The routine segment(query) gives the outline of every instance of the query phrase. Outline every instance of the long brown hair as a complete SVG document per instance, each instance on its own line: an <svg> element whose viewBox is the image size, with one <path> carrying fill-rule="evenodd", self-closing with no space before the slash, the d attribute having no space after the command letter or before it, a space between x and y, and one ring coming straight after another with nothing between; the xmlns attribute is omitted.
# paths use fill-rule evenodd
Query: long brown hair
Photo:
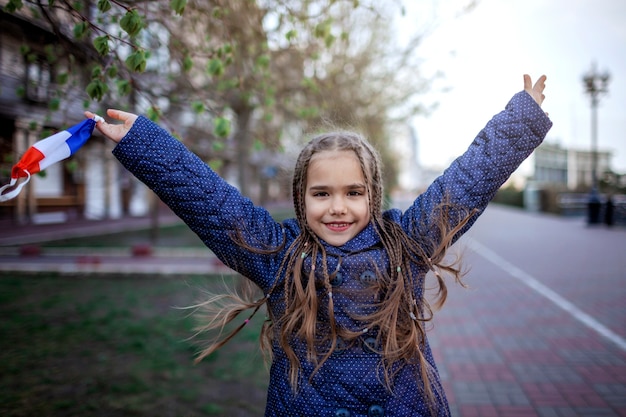
<svg viewBox="0 0 626 417"><path fill-rule="evenodd" d="M454 241L456 235L469 221L473 213L443 202L431 214L428 223L434 225L426 236L405 232L400 225L383 216L383 186L381 162L378 153L361 135L353 132L340 131L317 135L303 148L296 162L293 178L293 198L296 217L302 232L288 247L273 287L264 297L255 301L231 293L214 297L202 304L208 307L206 320L199 330L224 329L225 325L243 311L253 309L252 316L279 287L283 291L284 313L281 317L270 317L262 327L261 347L269 353L273 343L278 343L285 353L290 363L290 379L293 389L297 390L301 366L300 361L293 348L293 342L299 340L307 346L307 359L316 365L314 374L338 347L339 339L349 344L355 342L363 334L335 325L331 281L333 271L327 271L327 251L306 221L305 193L308 167L314 154L325 151L353 151L359 162L365 179L372 224L389 259L389 266L377 265L378 281L374 290L383 295L370 315L355 318L366 323L370 329L378 329L378 341L386 386L392 390L393 376L403 364L418 364L419 374L415 378L430 404L435 404L435 393L441 389L432 385L432 368L422 351L425 343L426 325L432 318L434 308L440 308L447 298L447 287L442 275L450 275L460 284L462 273L457 260L444 260L447 250ZM436 297L431 307L424 290L424 274L431 270L436 278ZM246 321L223 339L214 340L199 356L200 360L221 347L242 328ZM314 260L321 259L322 271L305 273L303 266L306 257ZM233 238L240 244L253 251L269 255L285 248L260 249L247 245L241 234ZM328 322L320 323L318 313L322 307L328 315ZM320 289L331 296L319 297ZM321 272L324 278L322 283L316 277Z"/></svg>

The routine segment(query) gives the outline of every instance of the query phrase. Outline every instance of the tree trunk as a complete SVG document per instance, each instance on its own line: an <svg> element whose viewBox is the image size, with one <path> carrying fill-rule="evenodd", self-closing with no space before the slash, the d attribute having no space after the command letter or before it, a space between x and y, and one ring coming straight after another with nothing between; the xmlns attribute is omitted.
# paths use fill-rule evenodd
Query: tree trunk
<svg viewBox="0 0 626 417"><path fill-rule="evenodd" d="M242 106L237 112L236 132L234 137L236 144L237 154L236 161L237 159L238 179L240 192L245 196L250 197L250 183L251 179L250 170L250 155L251 141L249 125L251 120L252 110L249 106Z"/></svg>

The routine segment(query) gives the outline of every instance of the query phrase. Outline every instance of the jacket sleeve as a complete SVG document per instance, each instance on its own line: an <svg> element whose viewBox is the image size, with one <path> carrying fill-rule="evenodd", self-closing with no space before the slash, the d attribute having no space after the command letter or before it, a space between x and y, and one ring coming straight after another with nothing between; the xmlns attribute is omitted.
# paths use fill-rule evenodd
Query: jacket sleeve
<svg viewBox="0 0 626 417"><path fill-rule="evenodd" d="M273 277L274 261L271 256L261 256L244 249L231 239L237 231L242 232L247 242L255 247L266 248L279 246L285 237L282 226L274 220L264 208L254 206L248 198L243 197L237 189L226 182L198 157L163 129L141 115L128 133L114 149L113 153L126 168L156 193L201 239L226 265L251 279L264 288Z"/></svg>
<svg viewBox="0 0 626 417"><path fill-rule="evenodd" d="M458 239L475 221L501 186L544 139L552 124L542 109L528 93L522 91L513 96L503 111L493 117L480 132L463 155L459 157L414 202L412 206L401 216L404 229L417 236L428 236L437 242L439 236L433 212L436 207L444 201L463 211L476 209L477 213L454 239ZM453 220L456 210L452 210Z"/></svg>

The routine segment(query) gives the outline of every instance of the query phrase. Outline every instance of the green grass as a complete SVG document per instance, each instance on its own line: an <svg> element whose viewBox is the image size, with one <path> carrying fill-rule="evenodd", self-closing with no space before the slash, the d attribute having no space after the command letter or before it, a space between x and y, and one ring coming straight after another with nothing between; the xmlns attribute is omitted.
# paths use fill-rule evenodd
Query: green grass
<svg viewBox="0 0 626 417"><path fill-rule="evenodd" d="M189 340L195 323L188 311L174 308L193 304L205 289L212 288L223 279L217 276L178 278L157 277L147 278L117 277L69 277L44 274L3 276L0 282L0 416L254 416L263 414L268 375L258 344L258 334L263 317L262 313L224 348L198 365L192 363L199 346L198 340Z"/></svg>

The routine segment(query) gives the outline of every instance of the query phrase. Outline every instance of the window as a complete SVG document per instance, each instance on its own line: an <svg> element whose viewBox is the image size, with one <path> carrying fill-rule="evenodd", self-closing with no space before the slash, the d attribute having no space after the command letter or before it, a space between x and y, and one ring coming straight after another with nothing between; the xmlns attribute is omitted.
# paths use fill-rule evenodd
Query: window
<svg viewBox="0 0 626 417"><path fill-rule="evenodd" d="M52 76L51 75L50 65L44 58L39 57L29 60L26 64L26 98L35 102L47 102L49 98L49 93Z"/></svg>

